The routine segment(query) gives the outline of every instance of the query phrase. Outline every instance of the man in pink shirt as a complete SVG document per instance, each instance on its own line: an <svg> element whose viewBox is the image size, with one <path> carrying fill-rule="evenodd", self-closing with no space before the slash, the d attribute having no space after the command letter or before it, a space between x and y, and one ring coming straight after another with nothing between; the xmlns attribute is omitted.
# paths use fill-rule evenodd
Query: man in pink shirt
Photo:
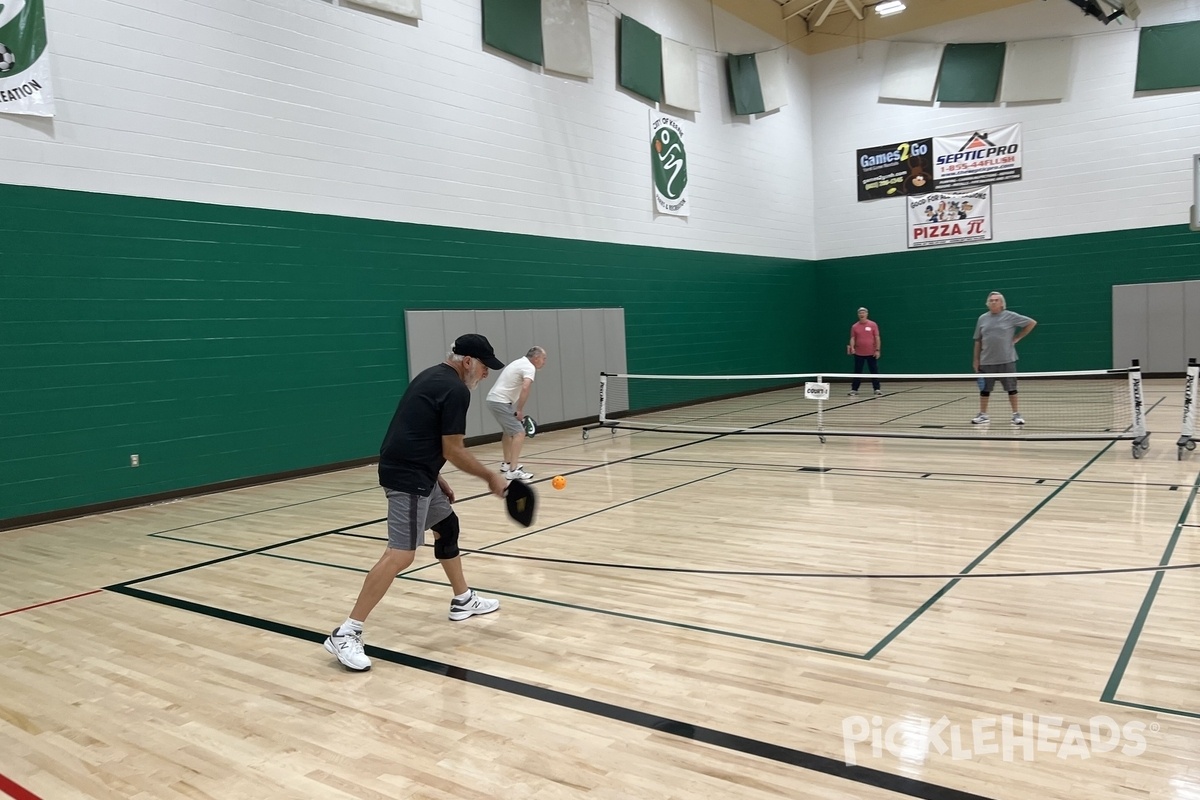
<svg viewBox="0 0 1200 800"><path fill-rule="evenodd" d="M854 356L854 374L861 374L865 365L873 375L878 374L878 359L881 353L881 338L878 326L868 318L868 308L858 308L858 321L851 327L850 338L846 353ZM849 396L857 398L862 379L856 377L853 381ZM883 396L878 378L873 378L872 383L875 396Z"/></svg>

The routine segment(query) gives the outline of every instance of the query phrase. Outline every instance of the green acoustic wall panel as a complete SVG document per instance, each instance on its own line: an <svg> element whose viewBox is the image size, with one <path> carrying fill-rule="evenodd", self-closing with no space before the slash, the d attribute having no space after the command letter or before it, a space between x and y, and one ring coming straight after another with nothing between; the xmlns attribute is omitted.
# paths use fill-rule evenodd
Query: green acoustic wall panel
<svg viewBox="0 0 1200 800"><path fill-rule="evenodd" d="M661 35L628 16L622 16L620 20L619 57L619 82L621 86L655 102L662 100L662 52Z"/></svg>
<svg viewBox="0 0 1200 800"><path fill-rule="evenodd" d="M484 42L488 45L527 61L538 64L543 64L543 51L541 5L540 0L482 0L482 25Z"/></svg>
<svg viewBox="0 0 1200 800"><path fill-rule="evenodd" d="M803 320L816 313L815 268L807 262L599 243L304 214L0 185L6 212L0 228L6 247L0 273L0 520L372 456L407 380L404 309L624 307L629 366L632 371L715 373L800 370L811 361ZM790 343L785 362L761 344L782 339ZM133 452L141 457L141 467L129 467Z"/></svg>
<svg viewBox="0 0 1200 800"><path fill-rule="evenodd" d="M734 114L745 115L764 113L765 107L755 54L728 55L728 69Z"/></svg>
<svg viewBox="0 0 1200 800"><path fill-rule="evenodd" d="M1142 28L1140 32L1135 91L1144 91L1181 88L1200 87L1200 20L1174 24Z"/></svg>
<svg viewBox="0 0 1200 800"><path fill-rule="evenodd" d="M938 83L937 100L943 102L991 103L996 101L1005 57L1006 45L1002 43L947 44L944 48Z"/></svg>
<svg viewBox="0 0 1200 800"><path fill-rule="evenodd" d="M1019 347L1020 369L1030 371L1103 369L1112 366L1112 332L1111 287L1115 284L1184 280L1200 277L1200 236L1183 225L991 244L819 261L817 291L823 302L819 332L820 370L851 372L852 362L844 353L850 327L856 320L856 308L866 305L880 328L884 343L880 370L895 373L970 373L975 321L985 310L986 294L998 290L1006 296L1008 307L1039 320L1037 330Z"/></svg>

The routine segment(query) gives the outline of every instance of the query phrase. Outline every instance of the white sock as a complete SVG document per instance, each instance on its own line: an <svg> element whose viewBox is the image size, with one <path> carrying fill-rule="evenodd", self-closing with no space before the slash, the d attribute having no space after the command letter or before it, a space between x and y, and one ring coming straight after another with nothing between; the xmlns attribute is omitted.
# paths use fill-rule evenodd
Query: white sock
<svg viewBox="0 0 1200 800"><path fill-rule="evenodd" d="M363 622L348 618L339 628L336 635L347 635L353 633L362 633L363 629Z"/></svg>
<svg viewBox="0 0 1200 800"><path fill-rule="evenodd" d="M456 595L453 599L457 601L464 602L468 600L472 594L472 590L469 588L464 594Z"/></svg>

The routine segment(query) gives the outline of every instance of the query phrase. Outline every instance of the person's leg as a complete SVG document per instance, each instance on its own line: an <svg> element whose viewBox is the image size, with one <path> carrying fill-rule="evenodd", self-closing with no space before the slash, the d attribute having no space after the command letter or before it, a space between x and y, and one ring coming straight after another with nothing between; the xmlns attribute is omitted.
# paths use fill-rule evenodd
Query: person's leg
<svg viewBox="0 0 1200 800"><path fill-rule="evenodd" d="M526 434L522 428L521 433L511 435L509 444L511 457L507 459L513 470L516 471L521 468L520 454Z"/></svg>
<svg viewBox="0 0 1200 800"><path fill-rule="evenodd" d="M988 421L987 413L990 399L990 394L994 387L996 379L989 377L982 378L982 385L980 391L979 414L971 421L976 424L980 424ZM982 373L988 372L987 366L979 368Z"/></svg>
<svg viewBox="0 0 1200 800"><path fill-rule="evenodd" d="M501 472L508 472L515 469L517 462L512 459L512 427L509 421L514 412L513 408L510 404L497 401L487 400L486 405L501 427L501 440L503 461L500 468Z"/></svg>
<svg viewBox="0 0 1200 800"><path fill-rule="evenodd" d="M1014 424L1023 425L1025 421L1019 410L1019 397L1017 387L1017 381L1016 376L1002 379L1003 385L1008 394L1009 401L1012 412L1012 421ZM1009 365L1009 370L1014 372L1016 367L1015 363Z"/></svg>
<svg viewBox="0 0 1200 800"><path fill-rule="evenodd" d="M362 639L363 626L368 616L388 591L398 574L412 564L417 546L424 542L425 519L431 500L418 495L387 489L386 493L388 504L388 545L380 559L365 578L349 617L324 640L324 648L336 657L347 668L358 671L370 669L371 663L365 654Z"/></svg>
<svg viewBox="0 0 1200 800"><path fill-rule="evenodd" d="M384 596L395 581L396 576L412 564L415 556L415 551L394 549L389 546L376 564L369 572L365 579L357 600L350 614L350 619L364 623L371 612Z"/></svg>
<svg viewBox="0 0 1200 800"><path fill-rule="evenodd" d="M438 521L431 526L435 537L434 547L435 555L448 579L454 593L450 606L449 619L459 621L475 615L491 613L499 608L499 601L482 597L469 587L463 573L459 546L460 522L444 495L435 490L431 503L430 519Z"/></svg>
<svg viewBox="0 0 1200 800"><path fill-rule="evenodd" d="M523 424L516 418L514 405L495 401L488 401L487 405L497 420L501 428L502 436L502 446L504 462L501 467L507 479L527 479L532 477L532 473L526 473L521 470L520 453L526 434Z"/></svg>
<svg viewBox="0 0 1200 800"><path fill-rule="evenodd" d="M878 364L877 359L874 355L865 357L868 370L873 375L878 375ZM878 393L881 389L880 381L876 378L872 378L872 383L873 389Z"/></svg>
<svg viewBox="0 0 1200 800"><path fill-rule="evenodd" d="M865 357L854 354L854 366L853 371L856 376L859 375L863 372ZM852 380L851 392L857 393L861 384L861 379L857 377Z"/></svg>

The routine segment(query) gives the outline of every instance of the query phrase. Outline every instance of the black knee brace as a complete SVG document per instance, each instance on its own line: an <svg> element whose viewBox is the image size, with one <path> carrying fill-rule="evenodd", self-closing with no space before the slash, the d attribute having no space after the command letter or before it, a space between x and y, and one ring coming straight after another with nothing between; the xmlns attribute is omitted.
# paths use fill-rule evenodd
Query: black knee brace
<svg viewBox="0 0 1200 800"><path fill-rule="evenodd" d="M989 397L991 392L986 390L981 390L980 392L980 396L983 397Z"/></svg>
<svg viewBox="0 0 1200 800"><path fill-rule="evenodd" d="M439 560L448 560L458 557L460 553L458 545L460 530L459 518L452 511L449 516L432 527L433 531L438 535L434 543L435 558Z"/></svg>
<svg viewBox="0 0 1200 800"><path fill-rule="evenodd" d="M1014 390L1008 392L1009 397L1010 396L1017 395L1018 391L1014 389Z"/></svg>

